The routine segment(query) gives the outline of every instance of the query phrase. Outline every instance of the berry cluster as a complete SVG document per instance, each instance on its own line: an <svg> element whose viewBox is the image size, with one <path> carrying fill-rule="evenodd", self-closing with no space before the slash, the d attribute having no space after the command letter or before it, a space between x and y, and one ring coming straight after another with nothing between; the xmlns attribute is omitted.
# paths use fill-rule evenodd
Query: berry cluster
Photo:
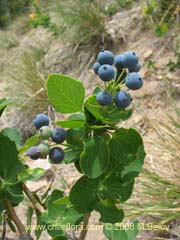
<svg viewBox="0 0 180 240"><path fill-rule="evenodd" d="M39 158L46 158L49 154L49 159L51 163L57 164L62 162L64 158L64 152L62 148L60 147L56 147L50 148L50 145L46 142L50 139L50 137L53 142L57 144L61 144L66 138L66 131L62 128L54 128L52 131L49 125L49 119L47 115L42 113L37 115L33 121L33 123L38 132L39 138L41 142L38 146L34 146L28 149L27 154L31 159L36 160Z"/></svg>
<svg viewBox="0 0 180 240"><path fill-rule="evenodd" d="M123 109L127 108L130 104L132 100L131 96L128 91L122 89L124 86L131 90L136 90L140 89L143 85L143 80L138 72L141 68L141 63L140 65L138 57L133 51L128 51L123 54L119 55L115 57L112 52L107 50L103 50L98 54L97 61L93 66L94 72L98 75L101 80L105 82L105 90L98 92L96 98L98 103L103 106L106 106L110 104L114 101L115 105L119 108L123 108ZM106 82L110 82L108 86L107 86ZM115 67L114 69L113 64Z"/></svg>

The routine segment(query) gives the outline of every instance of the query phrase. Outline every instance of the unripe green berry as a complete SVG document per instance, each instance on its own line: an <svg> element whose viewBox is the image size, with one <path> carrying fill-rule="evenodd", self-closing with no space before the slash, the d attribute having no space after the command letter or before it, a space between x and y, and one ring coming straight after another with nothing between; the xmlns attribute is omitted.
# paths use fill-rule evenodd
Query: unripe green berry
<svg viewBox="0 0 180 240"><path fill-rule="evenodd" d="M39 137L43 139L44 140L46 140L50 138L51 136L52 131L51 131L50 127L46 126L44 126L40 128L39 131Z"/></svg>
<svg viewBox="0 0 180 240"><path fill-rule="evenodd" d="M37 147L40 154L40 158L41 156L42 158L47 156L50 152L50 146L49 145L45 143L42 143L37 146Z"/></svg>

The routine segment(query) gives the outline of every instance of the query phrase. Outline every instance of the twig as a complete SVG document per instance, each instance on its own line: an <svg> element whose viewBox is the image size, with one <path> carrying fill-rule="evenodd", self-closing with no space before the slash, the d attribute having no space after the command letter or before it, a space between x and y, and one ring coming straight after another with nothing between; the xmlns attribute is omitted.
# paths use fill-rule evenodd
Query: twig
<svg viewBox="0 0 180 240"><path fill-rule="evenodd" d="M3 229L2 238L0 239L5 240L6 234L6 222L7 224L6 219L7 215L6 217L6 212L7 211L3 210L2 215L2 225Z"/></svg>
<svg viewBox="0 0 180 240"><path fill-rule="evenodd" d="M90 217L90 213L89 213L85 215L84 218L83 224L83 228L80 234L79 240L84 240L87 234L88 229L87 228L89 221Z"/></svg>
<svg viewBox="0 0 180 240"><path fill-rule="evenodd" d="M45 212L45 210L43 206L35 199L33 195L25 184L23 184L23 190L28 198L31 202L36 211L40 214L43 214L41 213Z"/></svg>
<svg viewBox="0 0 180 240"><path fill-rule="evenodd" d="M8 214L11 219L15 224L17 228L18 229L20 234L20 238L23 240L33 240L33 239L27 232L24 225L23 225L21 221L17 215L11 203L8 199L4 199L4 203L7 209L8 213Z"/></svg>

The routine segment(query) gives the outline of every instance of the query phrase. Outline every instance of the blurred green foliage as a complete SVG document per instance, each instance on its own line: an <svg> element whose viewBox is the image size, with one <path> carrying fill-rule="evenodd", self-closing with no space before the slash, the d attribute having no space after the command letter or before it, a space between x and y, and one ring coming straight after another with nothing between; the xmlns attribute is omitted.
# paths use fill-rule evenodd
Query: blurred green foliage
<svg viewBox="0 0 180 240"><path fill-rule="evenodd" d="M147 0L147 5L144 11L149 17L150 20L155 30L155 32L156 36L160 37L167 33L169 31L169 27L170 25L175 19L178 16L179 12L180 4L178 0Z"/></svg>
<svg viewBox="0 0 180 240"><path fill-rule="evenodd" d="M30 2L30 0L0 0L0 27L6 27L11 21L14 17L21 13L25 11L28 6Z"/></svg>

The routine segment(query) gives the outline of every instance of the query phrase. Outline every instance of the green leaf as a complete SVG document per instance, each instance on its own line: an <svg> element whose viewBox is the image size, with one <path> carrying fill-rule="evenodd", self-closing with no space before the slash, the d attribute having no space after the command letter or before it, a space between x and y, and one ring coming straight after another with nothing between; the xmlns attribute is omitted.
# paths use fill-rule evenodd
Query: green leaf
<svg viewBox="0 0 180 240"><path fill-rule="evenodd" d="M125 166L121 174L121 176L125 179L131 178L133 177L137 177L141 171L143 166L145 155L146 157L146 153L144 151L144 147L141 145L140 145L137 152L135 160L130 163L129 165Z"/></svg>
<svg viewBox="0 0 180 240"><path fill-rule="evenodd" d="M109 239L107 240L128 240L128 237L126 232L124 231L126 230L121 230L116 228L116 227L112 225L107 224L105 225L104 226L103 231L104 235Z"/></svg>
<svg viewBox="0 0 180 240"><path fill-rule="evenodd" d="M13 99L9 99L3 98L4 99L0 99L0 116L1 116L3 112L7 105L11 104L12 102L13 104Z"/></svg>
<svg viewBox="0 0 180 240"><path fill-rule="evenodd" d="M48 206L47 204L48 210L48 215L52 220L59 224L57 225L59 226L68 224L72 225L76 223L82 216L83 215L78 212L72 207L68 205L64 204L55 204L56 200L63 198L63 196L62 192L58 190L54 190L49 200L48 201Z"/></svg>
<svg viewBox="0 0 180 240"><path fill-rule="evenodd" d="M132 224L133 227L130 229L126 230L126 232L128 236L128 240L135 240L135 239L139 232L139 221L137 220L135 220Z"/></svg>
<svg viewBox="0 0 180 240"><path fill-rule="evenodd" d="M3 135L8 137L11 141L15 142L16 146L19 147L20 147L21 143L21 138L19 133L16 129L12 128L5 128L1 130L1 132Z"/></svg>
<svg viewBox="0 0 180 240"><path fill-rule="evenodd" d="M85 213L84 214L92 211L97 202L99 201L97 196L96 193L98 187L99 181L99 179L91 179L86 176L82 176L75 184L72 188L70 192L69 198L75 209L81 213Z"/></svg>
<svg viewBox="0 0 180 240"><path fill-rule="evenodd" d="M78 149L83 149L84 133L84 129L82 128L77 128L75 129L71 129L67 130L66 135L66 141L67 143L76 147L78 147Z"/></svg>
<svg viewBox="0 0 180 240"><path fill-rule="evenodd" d="M8 138L5 136L1 134L0 135L0 155L1 159L0 176L4 179L6 179L6 181L13 181L17 180L17 174L21 172L23 170L23 166L21 162L19 161L18 156L17 148L16 147L15 142L13 142Z"/></svg>
<svg viewBox="0 0 180 240"><path fill-rule="evenodd" d="M63 163L69 164L76 161L80 159L81 151L71 149L66 151L65 152L65 156L63 161L65 162Z"/></svg>
<svg viewBox="0 0 180 240"><path fill-rule="evenodd" d="M27 168L28 169L24 169L24 171L23 171L19 174L18 175L18 180L22 182L30 181L34 180L38 180L40 178L45 174L45 170L41 168L37 168L33 169Z"/></svg>
<svg viewBox="0 0 180 240"><path fill-rule="evenodd" d="M56 125L60 126L64 128L80 128L84 126L85 122L86 118L85 120L85 115L82 113L78 113L80 114L74 114L72 115L66 120L56 122Z"/></svg>
<svg viewBox="0 0 180 240"><path fill-rule="evenodd" d="M85 140L84 145L84 149L81 155L80 161L80 165L83 172L88 176L92 178L96 178L103 174L107 169L109 164L110 159L109 144L109 135L105 134L107 135L103 134L105 135L94 137L90 139Z"/></svg>
<svg viewBox="0 0 180 240"><path fill-rule="evenodd" d="M32 224L32 219L34 211L35 210L31 207L28 207L27 212L27 217L26 224L27 226L31 226ZM27 229L29 235L31 233L31 229L29 229L31 228Z"/></svg>
<svg viewBox="0 0 180 240"><path fill-rule="evenodd" d="M53 107L55 108L57 112L64 113L70 113L81 112L84 100L85 94L85 89L82 83L70 77L63 75L57 74L53 74L49 76L47 83L47 92L49 100Z"/></svg>
<svg viewBox="0 0 180 240"><path fill-rule="evenodd" d="M99 204L98 202L94 208L97 212L98 211L101 215L100 221L104 223L114 223L121 222L123 220L124 216L123 210L122 209L118 209L116 206L112 207L108 207L103 205L103 204L99 202Z"/></svg>
<svg viewBox="0 0 180 240"><path fill-rule="evenodd" d="M69 240L64 236L55 236L57 237L53 238L53 240Z"/></svg>
<svg viewBox="0 0 180 240"><path fill-rule="evenodd" d="M16 183L18 184L13 184L13 185L8 187L6 190L6 197L13 205L14 203L16 207L24 198L23 191L22 192L23 188L23 184L21 183Z"/></svg>
<svg viewBox="0 0 180 240"><path fill-rule="evenodd" d="M110 177L105 180L103 184L106 190L107 191L103 194L106 194L107 197L111 198L115 201L119 200L122 202L123 202L130 198L130 196L131 196L134 184L134 179L132 179L128 181L123 181L123 179L115 173L113 173Z"/></svg>
<svg viewBox="0 0 180 240"><path fill-rule="evenodd" d="M21 154L25 152L31 147L35 145L37 145L37 144L39 140L39 136L37 135L35 135L33 136L26 141L24 145L20 150L19 148L19 153Z"/></svg>
<svg viewBox="0 0 180 240"><path fill-rule="evenodd" d="M129 165L129 164L138 159L141 164L143 163L142 158L142 156L144 160L145 155L144 150L143 143L142 139L140 135L136 130L132 129L128 129L120 128L114 133L110 143L111 163L111 169L119 170L119 167L122 171L122 167ZM144 153L139 154L139 146L142 152Z"/></svg>
<svg viewBox="0 0 180 240"><path fill-rule="evenodd" d="M84 105L85 109L93 115L97 120L102 120L100 121L107 120L110 118L110 115L106 108L106 107L101 106L97 101L96 99L96 95L93 95L91 96L86 100Z"/></svg>
<svg viewBox="0 0 180 240"><path fill-rule="evenodd" d="M139 223L136 219L133 223L129 223L128 226L129 229L126 230L127 227L122 225L117 224L113 225L109 224L104 225L103 232L108 239L111 240L135 240L137 235L138 235L139 231L139 227L138 226Z"/></svg>
<svg viewBox="0 0 180 240"><path fill-rule="evenodd" d="M68 196L64 196L66 197L63 197L55 201L54 202L55 205L71 205L71 203Z"/></svg>
<svg viewBox="0 0 180 240"><path fill-rule="evenodd" d="M48 210L48 215L55 219L58 218L61 213L64 212L65 208L65 205L55 205L54 202L58 199L62 198L63 196L63 192L62 192L58 190L54 190L51 195L49 199L48 200L47 206Z"/></svg>
<svg viewBox="0 0 180 240"><path fill-rule="evenodd" d="M108 121L104 121L106 122L106 124L112 125L116 125L122 122L123 121L127 120L132 114L132 110L128 109L129 110L120 109L115 106L114 105L112 110L110 110L110 117Z"/></svg>

